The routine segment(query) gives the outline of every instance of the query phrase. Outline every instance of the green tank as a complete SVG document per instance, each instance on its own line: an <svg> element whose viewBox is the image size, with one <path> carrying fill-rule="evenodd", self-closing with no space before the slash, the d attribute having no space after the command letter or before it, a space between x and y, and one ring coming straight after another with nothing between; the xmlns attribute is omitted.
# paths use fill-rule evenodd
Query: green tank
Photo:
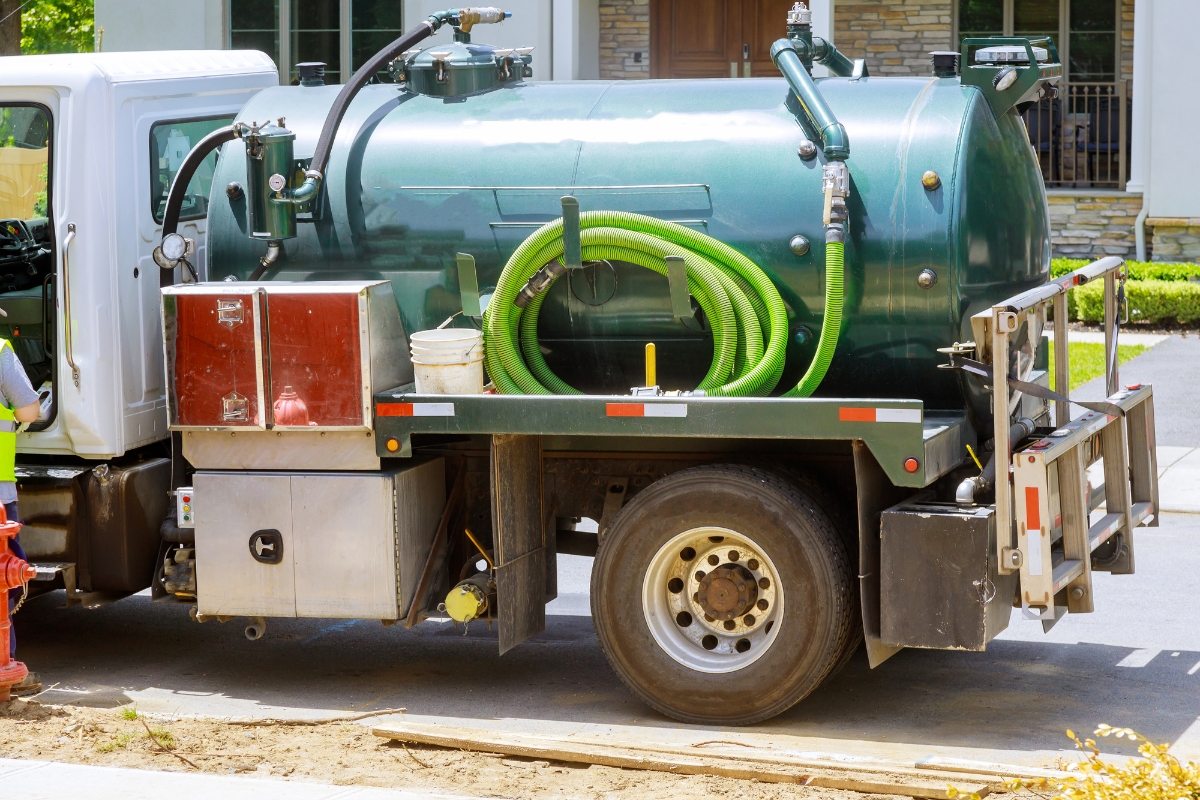
<svg viewBox="0 0 1200 800"><path fill-rule="evenodd" d="M803 158L797 148L819 139L784 79L513 83L467 96L429 96L388 84L367 85L354 100L336 136L320 196L300 213L297 236L284 242L285 255L267 277L284 280L390 279L408 332L435 327L461 309L456 253L473 255L485 301L512 252L539 226L562 215L561 197L576 196L581 210L631 211L681 223L733 246L768 272L789 308L787 367L775 393L794 385L814 355L824 307L823 154ZM918 398L930 409L974 409L987 418L986 397L942 365L938 348L972 339L970 315L1048 279L1052 249L1048 210L1038 163L1016 109L996 117L983 90L952 77L826 78L815 81L851 141L843 330L819 396ZM540 312L539 337L546 361L562 379L587 392L624 393L642 382L644 345L657 344L659 384L668 389L690 389L703 377L712 359L712 338L704 319L674 317L668 279L638 266L617 263L592 266L554 284ZM226 143L215 178L208 228L208 279L246 278L260 262L265 243L253 240L244 197L230 201L224 186L247 181L243 142ZM238 116L246 124L285 117L303 170L339 86L270 88L257 95Z"/></svg>

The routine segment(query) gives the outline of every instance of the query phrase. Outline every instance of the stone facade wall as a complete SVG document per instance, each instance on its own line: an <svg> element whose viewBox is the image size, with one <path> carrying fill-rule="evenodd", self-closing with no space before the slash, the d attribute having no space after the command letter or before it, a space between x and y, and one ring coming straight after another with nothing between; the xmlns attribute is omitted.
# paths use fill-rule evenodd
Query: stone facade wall
<svg viewBox="0 0 1200 800"><path fill-rule="evenodd" d="M600 0L599 5L600 28L599 33L600 79L611 79L650 78L650 15L649 0Z"/></svg>
<svg viewBox="0 0 1200 800"><path fill-rule="evenodd" d="M1109 255L1134 258L1136 245L1133 227L1142 206L1142 195L1116 191L1050 190L1048 196L1054 257L1097 258Z"/></svg>
<svg viewBox="0 0 1200 800"><path fill-rule="evenodd" d="M1153 248L1152 260L1167 262L1200 262L1200 218L1151 218L1146 223L1148 240L1152 234Z"/></svg>
<svg viewBox="0 0 1200 800"><path fill-rule="evenodd" d="M876 75L928 75L932 73L928 52L935 50L958 50L952 41L952 0L876 0L870 3L859 0L836 0L834 39L836 45L849 59L865 58L870 73Z"/></svg>
<svg viewBox="0 0 1200 800"><path fill-rule="evenodd" d="M1117 77L1118 80L1132 81L1133 73L1134 25L1134 0L1122 0L1121 7L1121 28L1119 33L1120 41L1120 73Z"/></svg>

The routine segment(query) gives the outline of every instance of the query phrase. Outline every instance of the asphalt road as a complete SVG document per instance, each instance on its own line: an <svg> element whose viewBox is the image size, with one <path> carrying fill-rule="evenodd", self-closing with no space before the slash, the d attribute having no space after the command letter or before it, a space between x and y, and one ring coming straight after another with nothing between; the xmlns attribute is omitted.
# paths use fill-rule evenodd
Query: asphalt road
<svg viewBox="0 0 1200 800"><path fill-rule="evenodd" d="M1152 384L1154 389L1157 441L1158 445L1200 447L1200 336L1193 332L1187 338L1172 336L1119 368L1120 385L1139 383ZM1071 395L1083 400L1103 399L1105 395L1104 377L1086 383ZM1075 406L1074 415L1083 414L1083 409Z"/></svg>
<svg viewBox="0 0 1200 800"><path fill-rule="evenodd" d="M647 709L629 693L607 665L585 611L589 559L563 557L560 575L563 594L544 633L500 658L495 633L478 623L466 635L444 623L428 622L410 631L363 621L271 620L264 639L248 642L238 622L195 624L181 605L156 605L141 595L99 609L63 608L61 592L34 599L17 615L22 657L54 689L43 701L108 707L134 702L144 711L181 714L281 716L406 707L411 717L507 720L536 729L593 725L665 730L682 727ZM1159 528L1138 530L1136 575L1096 577L1097 613L1064 618L1048 635L1015 612L1010 628L982 654L907 650L871 671L861 650L845 670L792 710L748 732L774 736L828 751L876 752L890 748L906 758L936 753L1012 762L1047 763L1069 746L1063 730L1089 731L1099 722L1132 727L1196 759L1200 757L1200 598L1198 591L1200 515L1172 515ZM1114 740L1107 749L1122 752Z"/></svg>

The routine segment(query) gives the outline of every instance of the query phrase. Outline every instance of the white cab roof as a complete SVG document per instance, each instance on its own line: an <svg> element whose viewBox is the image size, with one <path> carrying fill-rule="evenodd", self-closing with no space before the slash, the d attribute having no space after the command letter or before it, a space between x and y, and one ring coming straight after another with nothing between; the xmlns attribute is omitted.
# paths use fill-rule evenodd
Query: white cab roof
<svg viewBox="0 0 1200 800"><path fill-rule="evenodd" d="M173 51L148 51L39 55L0 57L0 85L45 84L49 75L78 74L90 72L99 72L111 83L185 78L272 73L278 75L276 65L265 53L250 50L177 50Z"/></svg>

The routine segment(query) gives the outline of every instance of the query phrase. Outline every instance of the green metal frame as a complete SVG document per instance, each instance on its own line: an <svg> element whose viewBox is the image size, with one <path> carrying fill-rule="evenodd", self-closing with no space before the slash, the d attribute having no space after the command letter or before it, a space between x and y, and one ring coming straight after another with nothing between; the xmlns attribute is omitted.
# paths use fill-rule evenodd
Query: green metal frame
<svg viewBox="0 0 1200 800"><path fill-rule="evenodd" d="M820 441L864 441L895 486L922 488L962 462L963 444L975 440L964 415L926 416L922 402L914 400L589 396L421 395L396 391L375 395L375 423L377 451L381 457L410 456L412 434L516 434L580 437L660 437L726 439L780 439ZM674 407L677 413L681 404L686 404L686 416L613 416L637 411L629 406ZM871 409L908 412L920 422L865 421ZM413 416L412 405L439 404L443 412L452 405L453 415ZM904 467L908 459L917 459L917 469L911 472Z"/></svg>
<svg viewBox="0 0 1200 800"><path fill-rule="evenodd" d="M1041 81L1056 82L1061 79L1063 71L1057 50L1051 38L1031 39L1017 37L983 37L963 39L960 52L961 82L963 86L974 86L982 92L994 114L999 118L1015 105L1030 98ZM994 77L1007 65L996 66L971 64L968 60L973 48L978 48L1005 45L1025 46L1029 66L1017 66L1018 77L1012 85L1003 91L998 91L993 84ZM1038 62L1033 48L1035 44L1047 46L1049 62Z"/></svg>

